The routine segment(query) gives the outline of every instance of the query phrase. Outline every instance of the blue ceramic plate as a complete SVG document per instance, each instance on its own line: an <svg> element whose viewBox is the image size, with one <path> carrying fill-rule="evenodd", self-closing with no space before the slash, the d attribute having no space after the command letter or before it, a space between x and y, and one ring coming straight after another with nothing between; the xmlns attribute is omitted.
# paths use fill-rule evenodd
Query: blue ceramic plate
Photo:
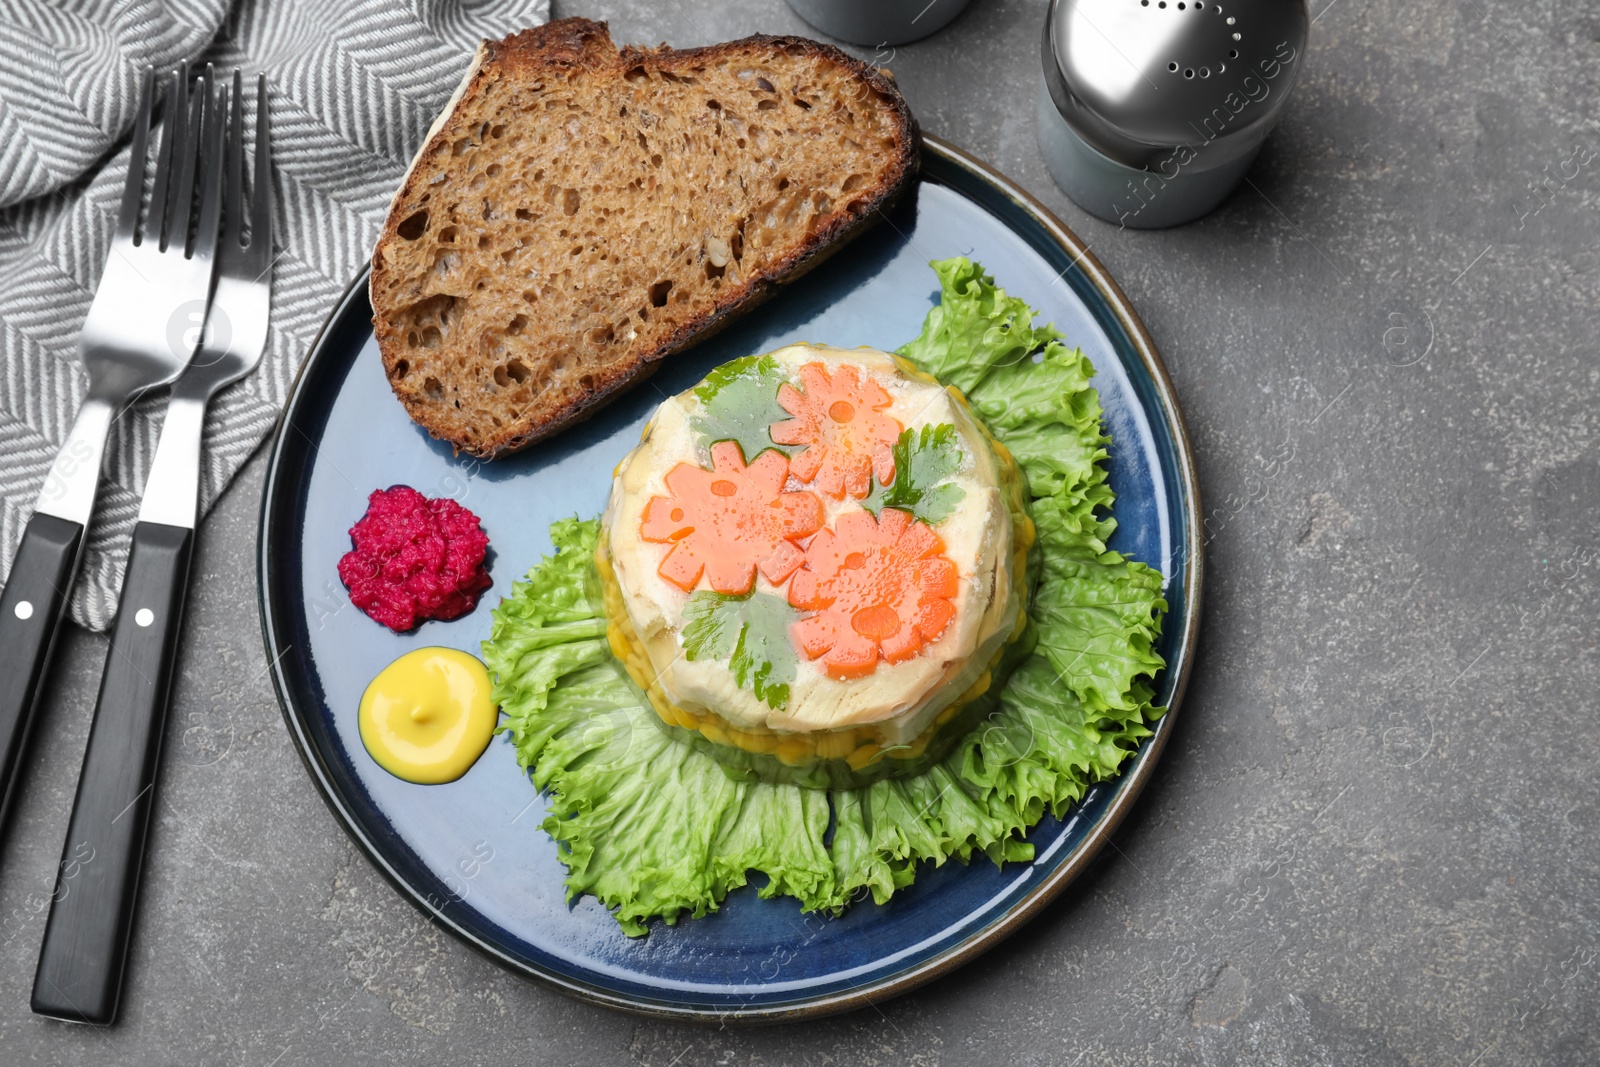
<svg viewBox="0 0 1600 1067"><path fill-rule="evenodd" d="M395 657L416 646L447 645L477 654L499 597L546 552L551 520L601 512L615 462L634 444L651 409L728 359L801 340L892 349L916 335L939 290L927 261L962 253L980 261L1007 290L1025 298L1091 358L1111 435L1111 482L1117 493L1114 547L1164 572L1170 609L1160 650L1169 665L1159 680L1160 700L1176 711L1190 664L1200 593L1199 506L1181 415L1159 358L1125 298L1076 237L1026 194L970 156L928 137L921 181L885 221L753 314L694 350L669 359L656 376L586 422L515 456L486 464L455 456L412 423L386 384L372 332L364 276L347 292L312 349L286 408L273 446L261 517L259 576L266 647L288 726L315 782L344 827L401 892L457 936L508 967L590 1000L645 1013L709 1019L776 1019L827 1013L907 990L966 961L1018 928L1082 870L1128 811L1176 723L1169 712L1118 780L1096 785L1063 822L1048 817L1031 833L1037 859L998 868L986 860L928 869L884 906L858 903L837 920L802 914L793 899L761 901L750 886L733 893L718 912L630 940L592 897L566 904L555 844L539 828L545 809L503 737L457 783L421 787L392 778L371 760L358 738L356 705L368 681ZM478 514L491 540L493 587L469 616L397 637L349 605L335 569L370 490L396 484L456 499Z"/></svg>

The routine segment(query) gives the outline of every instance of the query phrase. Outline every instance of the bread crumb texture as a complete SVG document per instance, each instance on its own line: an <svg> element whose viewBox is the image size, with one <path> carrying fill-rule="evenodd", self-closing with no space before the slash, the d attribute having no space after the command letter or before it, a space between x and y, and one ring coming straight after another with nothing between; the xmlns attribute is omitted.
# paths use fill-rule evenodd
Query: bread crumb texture
<svg viewBox="0 0 1600 1067"><path fill-rule="evenodd" d="M416 422L460 450L486 457L513 451L577 420L650 371L655 361L698 341L851 238L908 185L916 170L918 134L893 82L836 49L798 37L757 37L693 50L615 48L603 23L567 18L487 44L454 105L422 148L394 202L374 256L371 286L375 329L389 383Z"/></svg>

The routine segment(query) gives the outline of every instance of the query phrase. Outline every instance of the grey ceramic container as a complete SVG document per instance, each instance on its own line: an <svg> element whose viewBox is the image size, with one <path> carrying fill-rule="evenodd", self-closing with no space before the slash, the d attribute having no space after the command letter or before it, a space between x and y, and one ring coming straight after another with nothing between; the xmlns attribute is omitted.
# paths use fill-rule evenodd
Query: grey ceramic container
<svg viewBox="0 0 1600 1067"><path fill-rule="evenodd" d="M927 36L946 26L967 6L968 0L788 0L790 7L811 26L835 39L870 47L904 44Z"/></svg>

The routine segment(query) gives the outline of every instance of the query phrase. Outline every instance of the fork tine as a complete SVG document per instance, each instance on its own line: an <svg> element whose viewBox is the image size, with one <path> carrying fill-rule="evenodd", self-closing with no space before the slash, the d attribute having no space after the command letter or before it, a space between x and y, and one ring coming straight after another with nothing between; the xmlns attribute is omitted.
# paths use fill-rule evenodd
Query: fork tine
<svg viewBox="0 0 1600 1067"><path fill-rule="evenodd" d="M242 242L243 230L242 207L244 173L243 168L243 111L242 72L237 68L234 73L230 103L231 117L229 122L225 190L226 200L223 211L223 234L221 240L225 249L235 250Z"/></svg>
<svg viewBox="0 0 1600 1067"><path fill-rule="evenodd" d="M209 89L211 69L208 64L207 110L204 131L204 147L200 155L203 176L194 255L211 255L215 249L221 201L221 186L225 163L222 152L224 128L227 112L227 86L218 87L214 93Z"/></svg>
<svg viewBox="0 0 1600 1067"><path fill-rule="evenodd" d="M262 265L270 260L271 253L273 220L269 124L268 119L266 78L264 73L258 76L254 174L251 186L251 228L250 243L252 264Z"/></svg>
<svg viewBox="0 0 1600 1067"><path fill-rule="evenodd" d="M132 240L136 237L143 192L143 181L146 170L148 135L153 104L154 68L147 68L142 79L140 99L134 123L128 172L120 208L116 233L117 239Z"/></svg>
<svg viewBox="0 0 1600 1067"><path fill-rule="evenodd" d="M193 193L197 166L203 150L211 93L211 72L209 63L199 86L191 90L184 138L178 145L180 156L176 157L177 182L168 220L167 243L163 248L174 247L182 254L187 251L189 232L193 220L194 202Z"/></svg>
<svg viewBox="0 0 1600 1067"><path fill-rule="evenodd" d="M165 96L163 128L151 198L142 230L143 240L154 238L160 248L164 250L166 209L175 143L175 139L181 137L182 127L186 117L186 109L182 105L184 88L187 82L186 65L170 74Z"/></svg>
<svg viewBox="0 0 1600 1067"><path fill-rule="evenodd" d="M189 64L185 62L166 79L166 101L162 108L162 151L155 161L155 187L150 192L150 205L144 216L144 238L154 237L159 251L166 251L166 204L170 199L174 160L182 158L182 140L184 136L184 123L189 122L189 109L186 105L189 82Z"/></svg>

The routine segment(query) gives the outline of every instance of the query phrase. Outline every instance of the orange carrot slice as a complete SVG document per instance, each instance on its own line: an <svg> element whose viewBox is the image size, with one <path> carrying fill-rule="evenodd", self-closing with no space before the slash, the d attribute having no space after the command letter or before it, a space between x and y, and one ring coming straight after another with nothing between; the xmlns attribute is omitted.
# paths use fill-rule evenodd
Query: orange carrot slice
<svg viewBox="0 0 1600 1067"><path fill-rule="evenodd" d="M885 486L893 481L895 470L892 448L902 429L898 421L880 412L891 404L891 397L880 383L851 364L842 364L830 375L824 363L816 362L801 367L803 392L786 383L778 391L778 404L794 418L771 425L769 433L777 444L809 446L792 460L790 471L799 480L838 500L847 493L856 500L868 496L872 474Z"/></svg>
<svg viewBox="0 0 1600 1067"><path fill-rule="evenodd" d="M822 529L807 547L804 567L794 572L789 584L789 604L815 613L791 625L791 640L810 659L820 658L827 673L834 678L853 678L872 673L880 659L895 664L916 655L926 643L936 640L954 617L959 575L953 562L943 556L943 544L932 528L898 509L884 508L878 520L865 510L841 515L832 530Z"/></svg>
<svg viewBox="0 0 1600 1067"><path fill-rule="evenodd" d="M784 492L790 460L777 450L766 450L747 466L738 442L722 441L712 447L713 470L679 462L665 477L670 497L653 496L644 509L639 532L643 541L673 545L657 569L661 577L687 592L695 590L703 574L714 592L740 596L752 590L757 568L771 583L780 584L803 562L804 554L793 542L814 533L823 522L822 502L812 491Z"/></svg>

